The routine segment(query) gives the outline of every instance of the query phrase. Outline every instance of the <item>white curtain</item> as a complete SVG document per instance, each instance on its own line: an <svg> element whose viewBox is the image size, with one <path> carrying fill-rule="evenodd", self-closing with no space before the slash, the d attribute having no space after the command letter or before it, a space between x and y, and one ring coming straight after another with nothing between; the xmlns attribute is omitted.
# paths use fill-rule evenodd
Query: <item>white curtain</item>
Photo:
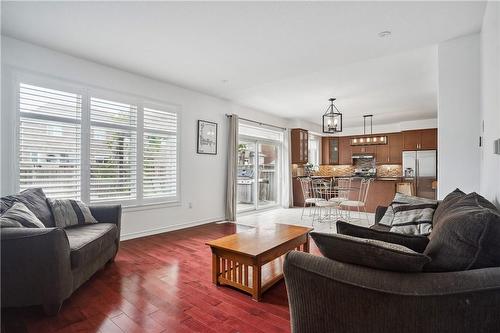
<svg viewBox="0 0 500 333"><path fill-rule="evenodd" d="M225 219L229 221L236 221L237 181L237 154L239 139L238 129L239 127L239 120L238 116L234 114L228 117L229 124L228 137L227 169L226 205Z"/></svg>
<svg viewBox="0 0 500 333"><path fill-rule="evenodd" d="M291 158L291 142L290 129L284 130L283 139L282 152L283 150L282 168L283 172L282 181L282 207L287 208L293 207L293 194L292 181Z"/></svg>

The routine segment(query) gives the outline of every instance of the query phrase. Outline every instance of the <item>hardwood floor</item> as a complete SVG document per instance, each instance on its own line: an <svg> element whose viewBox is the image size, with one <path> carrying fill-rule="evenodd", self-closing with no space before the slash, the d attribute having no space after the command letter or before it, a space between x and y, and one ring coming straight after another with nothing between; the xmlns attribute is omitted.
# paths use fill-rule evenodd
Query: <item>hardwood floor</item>
<svg viewBox="0 0 500 333"><path fill-rule="evenodd" d="M283 281L274 286L264 294L261 303L253 301L250 296L226 287L217 287L211 283L211 254L206 242L250 227L227 223L223 224L212 224L122 242L119 253L114 263L109 264L75 292L63 305L60 313L54 317L45 317L40 307L3 309L2 314L2 332L9 333L36 332L100 332L105 333L126 332L289 332L289 312L285 285ZM317 248L312 244L311 252L317 252Z"/></svg>

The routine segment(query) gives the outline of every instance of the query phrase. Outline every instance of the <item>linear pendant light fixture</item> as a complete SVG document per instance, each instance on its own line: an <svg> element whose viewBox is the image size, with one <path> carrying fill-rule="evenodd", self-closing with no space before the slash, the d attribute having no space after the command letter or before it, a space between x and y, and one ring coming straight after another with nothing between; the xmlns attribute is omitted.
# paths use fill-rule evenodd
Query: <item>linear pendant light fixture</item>
<svg viewBox="0 0 500 333"><path fill-rule="evenodd" d="M322 118L322 127L323 133L333 134L337 133L342 132L342 114L337 108L334 104L335 98L329 98L330 104Z"/></svg>
<svg viewBox="0 0 500 333"><path fill-rule="evenodd" d="M387 144L389 138L385 135L379 136L381 135L373 135L373 115L363 115L364 135L360 137L356 137L351 139L351 146L368 145L380 145ZM370 133L367 133L367 125L368 121L370 126Z"/></svg>

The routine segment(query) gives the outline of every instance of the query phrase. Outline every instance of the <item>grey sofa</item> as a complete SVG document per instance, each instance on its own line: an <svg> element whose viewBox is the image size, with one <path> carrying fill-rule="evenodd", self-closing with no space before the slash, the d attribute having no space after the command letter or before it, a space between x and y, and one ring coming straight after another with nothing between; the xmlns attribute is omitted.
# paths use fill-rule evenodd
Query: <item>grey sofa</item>
<svg viewBox="0 0 500 333"><path fill-rule="evenodd" d="M287 255L284 264L284 272L290 306L292 333L353 332L434 332L438 333L449 332L500 332L500 267L493 267L445 272L429 272L407 273L376 269L342 262L306 253L293 251ZM378 224L386 208L379 208L375 227L370 229L339 223L342 228L338 228L338 232L358 237L376 239L405 246L418 252L422 252L430 240L424 236L412 236L383 232L387 228Z"/></svg>
<svg viewBox="0 0 500 333"><path fill-rule="evenodd" d="M1 228L1 307L15 307L37 305L42 305L45 312L50 315L58 313L63 301L69 297L73 292L108 262L113 261L119 247L121 215L121 205L90 207L92 214L99 223L76 226L64 229L54 227L40 228Z"/></svg>

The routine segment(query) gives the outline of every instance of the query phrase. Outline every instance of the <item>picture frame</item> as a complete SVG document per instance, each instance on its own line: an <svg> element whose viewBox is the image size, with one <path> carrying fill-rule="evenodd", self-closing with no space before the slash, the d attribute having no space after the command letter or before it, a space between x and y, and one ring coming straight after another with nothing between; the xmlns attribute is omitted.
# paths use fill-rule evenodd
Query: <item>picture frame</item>
<svg viewBox="0 0 500 333"><path fill-rule="evenodd" d="M197 153L200 154L217 155L218 135L218 123L202 120L198 120L197 137Z"/></svg>

